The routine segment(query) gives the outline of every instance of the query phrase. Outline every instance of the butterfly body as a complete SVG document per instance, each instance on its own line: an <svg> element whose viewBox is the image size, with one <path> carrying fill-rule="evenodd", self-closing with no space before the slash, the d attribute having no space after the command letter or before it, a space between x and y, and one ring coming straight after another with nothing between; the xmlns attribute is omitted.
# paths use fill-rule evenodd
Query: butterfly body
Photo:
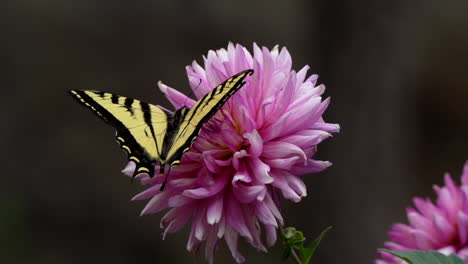
<svg viewBox="0 0 468 264"><path fill-rule="evenodd" d="M116 138L122 148L128 155L128 159L136 164L133 177L142 174L146 174L153 178L155 165L160 164L160 173L164 173L166 165L171 167L179 164L185 152L189 150L204 124L219 110L230 97L244 85L246 76L253 73L253 70L246 70L235 75L219 85L203 97L191 108L185 106L172 113L155 105L127 97L105 92L89 90L71 90L70 94L80 103L96 114L100 118L117 130Z"/></svg>

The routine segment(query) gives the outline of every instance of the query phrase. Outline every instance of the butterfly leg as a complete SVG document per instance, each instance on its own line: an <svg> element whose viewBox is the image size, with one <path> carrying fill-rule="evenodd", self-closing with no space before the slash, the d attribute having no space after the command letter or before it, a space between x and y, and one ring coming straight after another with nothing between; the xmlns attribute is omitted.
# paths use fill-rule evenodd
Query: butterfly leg
<svg viewBox="0 0 468 264"><path fill-rule="evenodd" d="M165 174L165 178L160 188L160 191L163 191L166 185L168 179L169 173L170 175L170 171L172 167L173 166L169 166L168 172ZM164 168L162 172L163 174L164 172Z"/></svg>

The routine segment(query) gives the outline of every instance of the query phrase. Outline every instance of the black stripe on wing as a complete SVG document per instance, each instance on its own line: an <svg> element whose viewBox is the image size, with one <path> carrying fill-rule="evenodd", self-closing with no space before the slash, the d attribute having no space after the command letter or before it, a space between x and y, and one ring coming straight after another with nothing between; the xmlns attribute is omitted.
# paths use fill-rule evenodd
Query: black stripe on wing
<svg viewBox="0 0 468 264"><path fill-rule="evenodd" d="M117 131L116 138L121 147L128 155L128 160L135 162L136 166L134 176L141 173L148 174L151 178L154 174L154 166L156 161L150 159L143 148L137 142L127 127L104 107L84 91L82 90L71 90L69 92L75 100L76 100L82 105L86 107L96 114L99 118L115 128ZM132 106L134 100L128 97L125 101L124 107L133 115ZM117 105L119 96L112 94L111 98L111 102ZM106 93L102 92L88 91L95 94L103 99Z"/></svg>

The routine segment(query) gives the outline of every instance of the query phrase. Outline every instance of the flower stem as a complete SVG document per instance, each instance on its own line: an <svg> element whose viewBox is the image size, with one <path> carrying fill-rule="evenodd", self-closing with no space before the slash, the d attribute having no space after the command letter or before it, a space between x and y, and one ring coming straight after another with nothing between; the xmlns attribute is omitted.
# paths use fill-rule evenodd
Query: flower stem
<svg viewBox="0 0 468 264"><path fill-rule="evenodd" d="M302 264L302 261L301 260L294 249L292 249L291 252L291 256L292 256L291 260L295 263L298 264Z"/></svg>

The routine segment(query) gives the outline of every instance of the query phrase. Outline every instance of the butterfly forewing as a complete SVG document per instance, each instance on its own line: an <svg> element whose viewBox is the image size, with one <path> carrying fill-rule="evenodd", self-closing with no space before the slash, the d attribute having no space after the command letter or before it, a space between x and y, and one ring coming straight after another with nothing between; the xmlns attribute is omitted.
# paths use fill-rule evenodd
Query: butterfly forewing
<svg viewBox="0 0 468 264"><path fill-rule="evenodd" d="M166 133L167 125L170 114L158 107L141 101L109 93L87 90L70 90L71 95L102 119L117 129L117 140L122 148L128 153L128 159L136 163L135 175L142 173L148 173L151 177L154 170L154 164L160 160L163 141Z"/></svg>
<svg viewBox="0 0 468 264"><path fill-rule="evenodd" d="M179 128L174 136L173 143L167 154L166 159L171 166L179 164L182 156L184 152L188 151L193 141L204 123L215 114L218 109L223 106L226 101L238 90L245 84L244 80L246 76L253 73L253 70L246 70L233 76L212 90L202 98L188 111L180 125Z"/></svg>

